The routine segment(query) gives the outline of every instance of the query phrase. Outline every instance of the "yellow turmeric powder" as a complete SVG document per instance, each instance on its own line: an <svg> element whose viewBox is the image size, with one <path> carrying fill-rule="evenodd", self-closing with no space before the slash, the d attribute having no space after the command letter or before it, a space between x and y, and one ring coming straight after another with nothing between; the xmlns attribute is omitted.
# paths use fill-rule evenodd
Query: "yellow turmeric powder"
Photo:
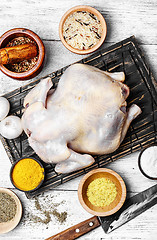
<svg viewBox="0 0 157 240"><path fill-rule="evenodd" d="M38 162L33 159L29 158L24 158L17 162L14 167L12 173L12 180L14 185L19 189L23 191L30 191L36 188L44 178L44 170L40 165Z"/></svg>

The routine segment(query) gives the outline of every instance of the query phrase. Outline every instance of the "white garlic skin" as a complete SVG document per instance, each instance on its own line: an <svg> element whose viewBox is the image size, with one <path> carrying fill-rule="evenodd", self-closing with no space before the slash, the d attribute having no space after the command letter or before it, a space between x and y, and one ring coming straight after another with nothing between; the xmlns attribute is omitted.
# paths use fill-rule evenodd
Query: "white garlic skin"
<svg viewBox="0 0 157 240"><path fill-rule="evenodd" d="M4 97L0 97L0 121L2 121L8 114L10 109L10 105L9 101L5 98Z"/></svg>
<svg viewBox="0 0 157 240"><path fill-rule="evenodd" d="M15 116L11 116L13 115L9 116L4 119L0 122L0 134L4 137L8 139L12 139L16 138L20 136L23 130L21 122L21 119L19 117Z"/></svg>

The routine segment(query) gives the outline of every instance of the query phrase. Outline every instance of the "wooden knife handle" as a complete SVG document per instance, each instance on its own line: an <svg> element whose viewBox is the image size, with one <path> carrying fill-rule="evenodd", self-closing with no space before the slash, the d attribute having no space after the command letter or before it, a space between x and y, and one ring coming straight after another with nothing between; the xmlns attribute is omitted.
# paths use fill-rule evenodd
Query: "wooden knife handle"
<svg viewBox="0 0 157 240"><path fill-rule="evenodd" d="M100 226L100 223L97 217L95 216L91 218L82 222L67 229L62 232L59 233L44 240L63 240L67 239L69 240L73 240L77 238L94 229L99 226Z"/></svg>

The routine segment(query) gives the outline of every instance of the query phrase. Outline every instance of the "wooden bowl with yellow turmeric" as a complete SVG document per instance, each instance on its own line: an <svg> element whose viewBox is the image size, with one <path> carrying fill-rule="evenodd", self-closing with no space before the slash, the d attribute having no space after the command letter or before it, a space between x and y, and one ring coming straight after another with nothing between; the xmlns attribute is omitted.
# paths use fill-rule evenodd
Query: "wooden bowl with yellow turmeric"
<svg viewBox="0 0 157 240"><path fill-rule="evenodd" d="M21 158L12 165L10 173L10 177L11 181L15 188L22 191L27 192L33 191L40 187L44 180L45 174L45 172L43 166L39 160L32 158Z"/></svg>
<svg viewBox="0 0 157 240"><path fill-rule="evenodd" d="M104 168L100 168L93 170L86 174L81 180L79 184L78 191L78 197L81 204L85 210L94 215L99 216L108 216L115 213L116 212L121 208L126 198L126 187L124 182L120 175L114 171L110 169Z"/></svg>

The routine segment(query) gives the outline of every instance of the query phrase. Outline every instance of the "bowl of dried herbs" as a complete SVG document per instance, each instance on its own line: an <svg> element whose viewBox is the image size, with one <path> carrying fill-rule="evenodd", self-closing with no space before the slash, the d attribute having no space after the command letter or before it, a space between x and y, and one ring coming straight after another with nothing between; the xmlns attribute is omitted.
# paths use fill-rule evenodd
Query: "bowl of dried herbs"
<svg viewBox="0 0 157 240"><path fill-rule="evenodd" d="M10 231L14 229L18 224L19 223L22 216L22 205L20 200L16 194L12 191L6 188L0 188L0 234L9 232Z"/></svg>

